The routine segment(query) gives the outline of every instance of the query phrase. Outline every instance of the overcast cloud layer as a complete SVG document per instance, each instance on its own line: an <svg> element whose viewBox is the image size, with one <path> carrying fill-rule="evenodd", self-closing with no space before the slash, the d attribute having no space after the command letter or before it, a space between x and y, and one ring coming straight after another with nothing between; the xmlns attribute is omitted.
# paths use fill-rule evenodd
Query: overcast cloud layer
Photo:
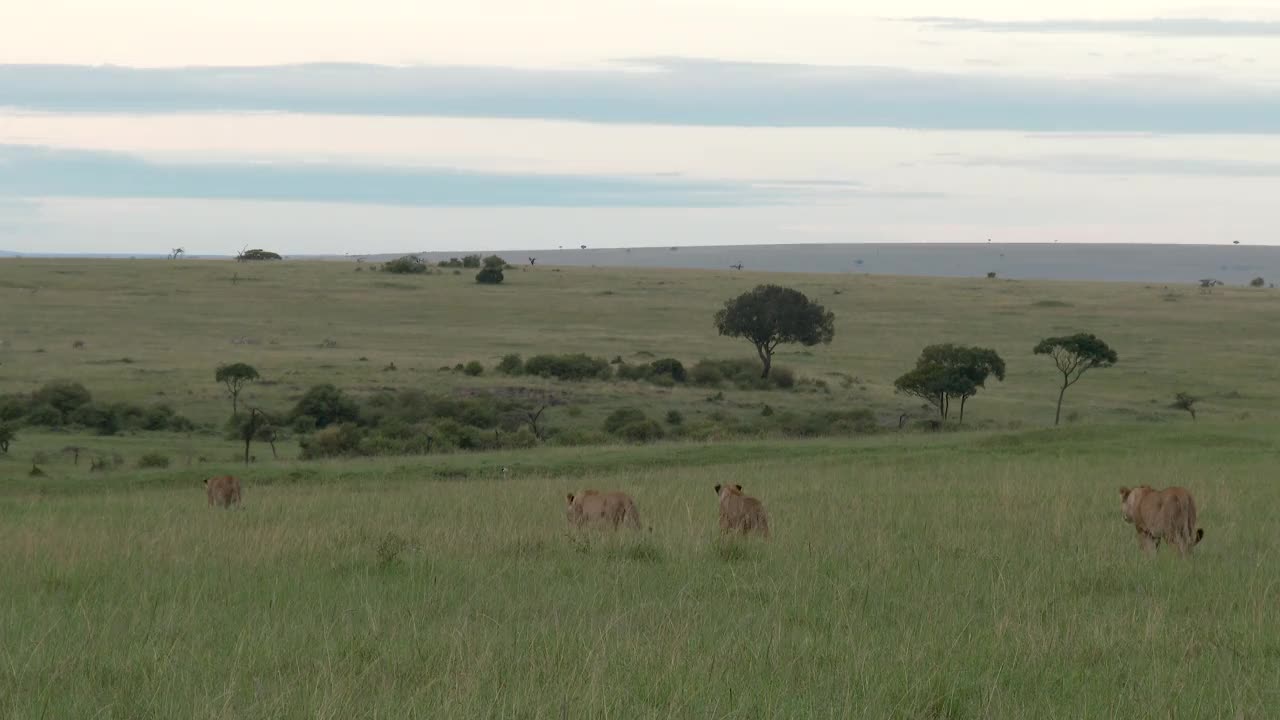
<svg viewBox="0 0 1280 720"><path fill-rule="evenodd" d="M1280 133L1280 88L1263 88L1195 78L1115 76L1109 79L1029 78L987 73L950 74L877 67L846 67L732 62L676 58L630 60L624 70L538 70L497 67L397 67L350 64L316 64L266 67L148 68L0 65L0 96L6 106L34 110L96 112L263 111L381 115L418 115L556 119L611 123L734 126L884 127L935 129L1016 129L1032 131L1136 131L1202 133Z"/></svg>

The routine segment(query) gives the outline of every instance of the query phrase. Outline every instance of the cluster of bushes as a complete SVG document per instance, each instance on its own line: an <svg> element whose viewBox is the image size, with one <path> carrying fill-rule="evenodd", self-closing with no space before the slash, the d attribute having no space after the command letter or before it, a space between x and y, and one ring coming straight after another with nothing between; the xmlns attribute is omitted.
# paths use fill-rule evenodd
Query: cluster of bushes
<svg viewBox="0 0 1280 720"><path fill-rule="evenodd" d="M461 259L455 257L448 260L438 262L438 266L442 268L477 268L481 267L481 256L477 254L475 255L469 255L465 256Z"/></svg>
<svg viewBox="0 0 1280 720"><path fill-rule="evenodd" d="M604 431L614 437L630 442L642 443L655 441L661 439L666 435L662 425L647 417L641 410L627 407L616 410L607 417L604 423Z"/></svg>
<svg viewBox="0 0 1280 720"><path fill-rule="evenodd" d="M718 388L727 384L744 390L792 389L796 383L795 375L790 369L779 366L773 366L768 378L761 378L759 363L746 358L723 360L701 360L690 370L689 379L693 384L705 387Z"/></svg>
<svg viewBox="0 0 1280 720"><path fill-rule="evenodd" d="M795 375L789 368L774 366L768 378L761 378L758 364L748 359L720 360L701 360L689 371L680 360L673 358L661 358L648 363L630 364L615 358L616 372L605 359L578 354L538 355L525 360L518 354L509 354L503 357L495 368L500 373L513 376L526 374L572 381L616 379L638 381L649 381L666 387L687 382L704 387L717 388L728 385L745 390L791 389L797 385Z"/></svg>
<svg viewBox="0 0 1280 720"><path fill-rule="evenodd" d="M493 398L459 398L436 396L414 389L381 392L370 397L361 405L331 384L312 387L289 413L293 429L303 435L299 440L303 459L346 456L422 454L460 450L481 450L532 446L539 442L530 425L528 404Z"/></svg>
<svg viewBox="0 0 1280 720"><path fill-rule="evenodd" d="M54 381L48 383L29 395L15 394L0 396L0 422L49 428L80 427L90 429L102 435L113 435L122 431L162 431L187 432L196 428L190 420L176 413L172 407L166 404L146 406L125 402L106 403L94 401L89 390L78 382Z"/></svg>
<svg viewBox="0 0 1280 720"><path fill-rule="evenodd" d="M422 274L429 273L429 266L416 256L411 255L408 255L383 263L381 268L382 272L398 274Z"/></svg>

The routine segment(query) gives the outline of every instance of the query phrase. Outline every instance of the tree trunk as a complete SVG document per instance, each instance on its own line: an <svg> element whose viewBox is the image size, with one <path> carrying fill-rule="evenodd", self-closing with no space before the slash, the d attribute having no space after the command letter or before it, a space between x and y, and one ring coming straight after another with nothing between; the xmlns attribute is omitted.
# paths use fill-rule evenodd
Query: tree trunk
<svg viewBox="0 0 1280 720"><path fill-rule="evenodd" d="M763 369L761 377L763 379L768 379L771 368L772 352L763 348L758 348L758 352L762 363Z"/></svg>
<svg viewBox="0 0 1280 720"><path fill-rule="evenodd" d="M1194 409L1189 408L1188 410L1193 420L1193 423L1196 419L1196 413Z"/></svg>
<svg viewBox="0 0 1280 720"><path fill-rule="evenodd" d="M1061 409L1064 395L1068 386L1064 383L1061 389L1057 402L1057 408L1055 416L1055 426L1058 426L1060 421Z"/></svg>
<svg viewBox="0 0 1280 720"><path fill-rule="evenodd" d="M250 454L251 436L246 436L245 439L244 464L248 465L250 461Z"/></svg>
<svg viewBox="0 0 1280 720"><path fill-rule="evenodd" d="M963 426L965 403L968 397L962 395L961 398L960 410L959 419L959 424Z"/></svg>
<svg viewBox="0 0 1280 720"><path fill-rule="evenodd" d="M233 391L231 392L233 403L233 417L238 417L238 391Z"/></svg>

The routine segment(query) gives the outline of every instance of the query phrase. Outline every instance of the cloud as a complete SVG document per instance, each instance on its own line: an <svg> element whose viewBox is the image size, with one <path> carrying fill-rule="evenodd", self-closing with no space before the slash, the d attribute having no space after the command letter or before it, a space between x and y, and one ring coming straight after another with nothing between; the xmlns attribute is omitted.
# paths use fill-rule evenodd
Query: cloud
<svg viewBox="0 0 1280 720"><path fill-rule="evenodd" d="M1157 37L1246 38L1252 37L1280 38L1280 22L1253 20L1227 20L1203 18L1161 18L1114 20L1080 19L1019 21L999 21L954 17L914 17L905 21L943 30L1000 33L1057 34L1104 34Z"/></svg>
<svg viewBox="0 0 1280 720"><path fill-rule="evenodd" d="M736 62L654 57L603 70L541 70L469 66L392 66L341 64L240 67L143 68L0 64L0 98L9 106L34 110L157 113L188 111L275 111L299 113L559 119L606 123L719 126L843 127L887 127L960 130L987 129L1071 132L1280 133L1280 89L1183 78L1127 76L1103 79L1029 78L992 73L953 74L880 67L850 67Z"/></svg>
<svg viewBox="0 0 1280 720"><path fill-rule="evenodd" d="M0 144L0 197L93 197L237 199L444 207L728 207L809 203L859 197L936 197L925 193L875 192L850 181L794 180L717 181L660 176L516 174L472 172L447 168L383 166L318 163L160 163L121 153Z"/></svg>
<svg viewBox="0 0 1280 720"><path fill-rule="evenodd" d="M1263 178L1280 177L1280 162L1256 162L1219 159L1170 158L1088 155L1057 155L1025 158L978 157L946 158L946 163L974 167L1000 167L1060 173L1098 175L1199 176L1246 178Z"/></svg>

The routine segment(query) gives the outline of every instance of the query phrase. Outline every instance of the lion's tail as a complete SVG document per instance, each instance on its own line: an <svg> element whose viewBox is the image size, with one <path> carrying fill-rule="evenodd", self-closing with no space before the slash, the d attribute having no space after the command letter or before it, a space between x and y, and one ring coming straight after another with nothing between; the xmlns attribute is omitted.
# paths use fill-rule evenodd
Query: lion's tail
<svg viewBox="0 0 1280 720"><path fill-rule="evenodd" d="M1198 544L1202 540L1204 536L1204 530L1201 528L1197 528L1195 532L1195 539L1194 544Z"/></svg>

